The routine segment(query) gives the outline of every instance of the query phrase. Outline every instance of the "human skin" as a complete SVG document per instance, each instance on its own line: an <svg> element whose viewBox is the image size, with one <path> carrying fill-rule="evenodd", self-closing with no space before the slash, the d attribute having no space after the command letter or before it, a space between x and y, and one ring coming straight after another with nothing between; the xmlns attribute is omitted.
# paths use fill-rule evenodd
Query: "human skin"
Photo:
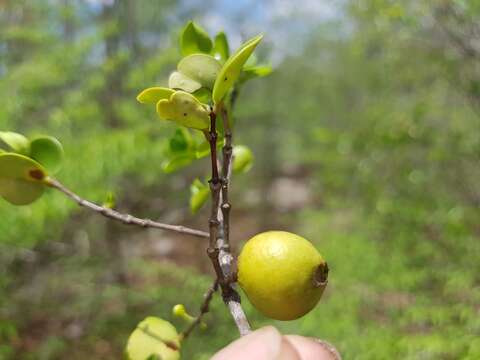
<svg viewBox="0 0 480 360"><path fill-rule="evenodd" d="M336 350L331 346L319 340L295 335L283 335L275 328L271 326L267 326L251 333L233 342L214 355L211 360L238 360L242 359L257 360L340 360L340 356Z"/></svg>

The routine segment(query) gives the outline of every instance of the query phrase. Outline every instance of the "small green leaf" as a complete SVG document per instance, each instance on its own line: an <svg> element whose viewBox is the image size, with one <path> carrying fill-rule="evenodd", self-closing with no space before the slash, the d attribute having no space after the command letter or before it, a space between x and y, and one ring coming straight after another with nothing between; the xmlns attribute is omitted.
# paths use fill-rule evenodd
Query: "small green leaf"
<svg viewBox="0 0 480 360"><path fill-rule="evenodd" d="M197 144L195 151L195 155L197 159L199 159L208 156L210 153L210 143L205 140L203 140ZM223 138L219 138L217 142L217 149L220 149L223 145Z"/></svg>
<svg viewBox="0 0 480 360"><path fill-rule="evenodd" d="M101 205L104 207L112 209L116 206L116 197L114 193L110 191L109 191L106 196L106 198L103 204Z"/></svg>
<svg viewBox="0 0 480 360"><path fill-rule="evenodd" d="M30 157L38 162L48 169L50 173L54 174L60 169L63 158L64 153L63 148L61 144L56 138L48 136L41 136L33 139L30 143Z"/></svg>
<svg viewBox="0 0 480 360"><path fill-rule="evenodd" d="M155 317L148 317L138 324L136 328L129 337L125 352L129 360L144 360L157 357L157 359L168 360L176 360L180 359L180 338L174 326L168 321Z"/></svg>
<svg viewBox="0 0 480 360"><path fill-rule="evenodd" d="M208 199L210 192L209 187L202 183L197 177L194 181L190 187L190 194L191 192L190 200L190 208L192 213L194 214L205 204Z"/></svg>
<svg viewBox="0 0 480 360"><path fill-rule="evenodd" d="M183 30L180 37L180 46L182 55L185 56L196 53L210 53L212 46L212 42L207 32L193 21L189 21Z"/></svg>
<svg viewBox="0 0 480 360"><path fill-rule="evenodd" d="M196 158L199 159L209 155L210 153L210 145L207 141L203 141L199 143L196 148Z"/></svg>
<svg viewBox="0 0 480 360"><path fill-rule="evenodd" d="M209 113L203 105L192 95L183 91L177 91L171 96L169 100L165 99L161 100L157 103L157 114L163 119L175 121L181 125L191 128L202 130L208 129L210 124L209 117Z"/></svg>
<svg viewBox="0 0 480 360"><path fill-rule="evenodd" d="M242 145L238 145L233 148L233 158L234 156L233 165L233 171L238 173L245 172L249 171L253 164L254 157L252 151L247 147Z"/></svg>
<svg viewBox="0 0 480 360"><path fill-rule="evenodd" d="M244 67L242 72L240 76L239 82L243 83L251 79L258 77L263 77L267 76L272 73L272 67L268 65L258 65L260 66L248 67Z"/></svg>
<svg viewBox="0 0 480 360"><path fill-rule="evenodd" d="M198 90L202 87L202 84L179 72L174 72L170 75L169 80L169 86L173 89L177 89L185 91L189 93L192 93Z"/></svg>
<svg viewBox="0 0 480 360"><path fill-rule="evenodd" d="M224 62L229 58L229 46L227 38L224 32L223 31L216 34L214 41L214 47L213 51L215 58Z"/></svg>
<svg viewBox="0 0 480 360"><path fill-rule="evenodd" d="M184 155L179 155L172 158L164 161L161 166L163 171L166 173L171 173L184 167L190 164L195 158L193 154L182 154Z"/></svg>
<svg viewBox="0 0 480 360"><path fill-rule="evenodd" d="M182 59L178 64L177 68L179 72L188 77L200 83L203 87L212 88L214 84L218 74L222 66L215 58L209 55L203 54L192 54Z"/></svg>
<svg viewBox="0 0 480 360"><path fill-rule="evenodd" d="M156 104L159 100L164 99L168 99L174 92L174 90L168 88L160 87L152 87L144 90L137 96L137 100L141 103L148 104Z"/></svg>
<svg viewBox="0 0 480 360"><path fill-rule="evenodd" d="M17 153L28 155L29 151L29 140L24 136L18 133L12 132L0 132L0 140L7 145L8 145L11 150Z"/></svg>
<svg viewBox="0 0 480 360"><path fill-rule="evenodd" d="M46 170L37 162L25 156L14 153L2 153L0 156L0 196L9 202L14 205L27 205L38 199L44 192L44 186L43 181L47 175Z"/></svg>
<svg viewBox="0 0 480 360"><path fill-rule="evenodd" d="M176 153L180 153L185 152L189 150L194 146L194 142L189 130L183 127L176 129L176 130L172 138L170 138L169 143L170 152L175 154Z"/></svg>
<svg viewBox="0 0 480 360"><path fill-rule="evenodd" d="M245 63L253 52L263 37L263 35L258 35L245 43L228 59L222 68L215 82L212 94L213 101L216 104L222 101L224 97L238 79Z"/></svg>

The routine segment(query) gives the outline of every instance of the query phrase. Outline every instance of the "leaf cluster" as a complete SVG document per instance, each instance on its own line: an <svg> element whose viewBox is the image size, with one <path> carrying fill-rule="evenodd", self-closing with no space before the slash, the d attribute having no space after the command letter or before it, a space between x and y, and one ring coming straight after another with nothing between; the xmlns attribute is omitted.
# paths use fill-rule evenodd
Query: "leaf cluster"
<svg viewBox="0 0 480 360"><path fill-rule="evenodd" d="M56 139L50 136L40 136L29 139L21 134L13 132L0 132L0 140L2 141L0 151L0 196L12 204L17 205L27 205L39 198L44 192L46 181L48 174L53 174L59 171L63 157L63 148L60 142Z"/></svg>

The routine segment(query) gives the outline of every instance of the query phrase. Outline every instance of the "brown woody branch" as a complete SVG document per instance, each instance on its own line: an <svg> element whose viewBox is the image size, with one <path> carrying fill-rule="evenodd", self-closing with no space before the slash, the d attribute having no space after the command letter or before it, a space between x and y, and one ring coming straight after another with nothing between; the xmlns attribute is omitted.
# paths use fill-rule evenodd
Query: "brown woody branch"
<svg viewBox="0 0 480 360"><path fill-rule="evenodd" d="M124 214L112 209L105 207L84 199L67 188L57 180L52 178L46 178L45 184L63 193L73 200L79 205L102 215L108 218L119 221L127 225L134 225L146 228L153 228L172 231L203 238L208 238L209 234L206 232L189 228L181 225L174 225L161 223L148 219L143 219L135 217L129 214Z"/></svg>
<svg viewBox="0 0 480 360"><path fill-rule="evenodd" d="M212 171L212 178L210 181L210 187L212 195L212 206L210 220L210 244L207 252L210 258L216 273L217 279L222 292L222 298L227 305L238 329L242 336L250 332L250 326L247 319L240 302L240 297L237 291L233 287L231 283L233 277L231 273L233 257L228 246L224 246L220 249L217 242L220 228L223 238L222 245L226 244L225 239L228 239L229 226L225 227L225 213L219 208L220 198L222 198L222 204L225 203L224 193L228 204L228 182L231 157L227 154L223 165L222 174L222 181L219 177L216 147L217 134L216 127L216 111L222 111L222 104L211 112L210 117L211 123L210 132L206 134L210 144ZM226 135L225 143L231 147L231 131L229 125L225 129L227 135L227 128L229 140ZM227 179L227 187L223 189L223 178ZM227 211L227 219L229 218L228 209ZM219 214L222 221L220 225ZM226 119L226 115L222 113Z"/></svg>
<svg viewBox="0 0 480 360"><path fill-rule="evenodd" d="M223 277L219 262L218 261L218 251L217 242L220 223L218 217L218 211L220 199L221 182L220 181L217 160L217 155L216 146L217 142L216 119L216 113L213 111L210 112L210 131L205 133L208 142L210 146L212 175L209 181L211 196L211 212L209 220L209 245L207 249L207 253L210 258L218 280L222 284Z"/></svg>
<svg viewBox="0 0 480 360"><path fill-rule="evenodd" d="M224 130L224 139L225 137L224 145L222 149L223 157L222 172L222 176L221 180L222 184L222 200L221 209L223 217L224 246L226 249L230 249L229 231L230 233L230 215L231 205L229 201L229 186L231 170L233 150L232 143L232 133L228 116L228 113L225 107L221 107Z"/></svg>

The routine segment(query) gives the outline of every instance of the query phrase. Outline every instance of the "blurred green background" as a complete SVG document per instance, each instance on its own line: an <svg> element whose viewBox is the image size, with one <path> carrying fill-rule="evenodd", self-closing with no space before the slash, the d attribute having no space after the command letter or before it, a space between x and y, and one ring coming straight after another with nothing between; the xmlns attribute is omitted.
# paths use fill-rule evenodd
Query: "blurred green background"
<svg viewBox="0 0 480 360"><path fill-rule="evenodd" d="M213 34L224 28L234 48L247 38L261 31L267 36L257 52L260 60L274 64L275 72L267 78L251 81L241 92L236 111L236 141L252 147L257 158L251 172L233 179L233 241L237 251L249 236L271 229L288 229L312 240L328 261L331 271L329 287L318 307L303 319L283 323L264 318L243 301L254 328L272 323L284 332L319 337L335 344L346 359L480 359L480 3L476 0L340 0L336 1L238 0L234 2L214 0L3 0L0 9L0 130L52 135L63 141L67 159L58 179L85 197L102 203L108 192L115 192L119 210L168 222L206 229L208 208L193 216L188 212L189 183L206 172L207 160L169 176L159 169L175 125L158 121L153 111L135 102L136 93L148 86L165 84L179 57L177 41L182 24L193 18ZM202 240L168 233L131 228L105 220L78 207L59 193L50 192L34 205L18 208L0 200L0 359L119 359L130 331L148 314L169 319L181 328L185 325L170 316L172 306L180 301L194 314L213 277ZM207 318L208 330L196 333L184 344L184 359L205 359L239 335L226 309L217 297Z"/></svg>

